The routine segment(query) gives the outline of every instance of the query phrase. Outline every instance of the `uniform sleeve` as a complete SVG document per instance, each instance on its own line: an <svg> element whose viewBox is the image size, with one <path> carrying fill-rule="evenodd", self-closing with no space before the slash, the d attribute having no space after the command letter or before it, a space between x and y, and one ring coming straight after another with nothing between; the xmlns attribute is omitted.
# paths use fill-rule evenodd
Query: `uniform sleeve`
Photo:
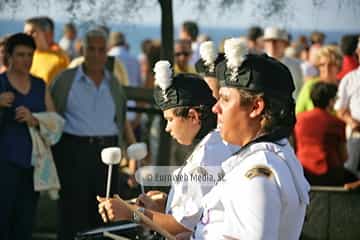
<svg viewBox="0 0 360 240"><path fill-rule="evenodd" d="M224 228L222 234L224 238L237 239L260 240L260 239L277 240L280 221L281 204L280 193L273 179L263 176L257 176L242 183L242 195L235 189L239 188L234 181L234 185L227 189L224 194L225 198L222 200L224 205L225 219L223 224ZM243 196L245 192L247 196Z"/></svg>
<svg viewBox="0 0 360 240"><path fill-rule="evenodd" d="M345 77L340 83L338 88L337 97L336 104L335 102L334 109L337 110L344 109L348 108L349 104L349 97L347 89L348 89L347 85L348 85L349 78Z"/></svg>
<svg viewBox="0 0 360 240"><path fill-rule="evenodd" d="M195 226L199 222L201 215L201 201L203 197L209 190L207 185L202 183L202 181L193 179L190 174L198 174L196 170L197 168L192 166L189 162L185 167L182 172L183 176L188 176L184 179L185 180L173 185L171 198L169 198L170 202L167 204L169 208L169 213L181 224L185 227L190 230L194 230ZM204 156L204 148L200 148L194 153L193 157L196 161L196 165L198 165L199 161L202 161Z"/></svg>

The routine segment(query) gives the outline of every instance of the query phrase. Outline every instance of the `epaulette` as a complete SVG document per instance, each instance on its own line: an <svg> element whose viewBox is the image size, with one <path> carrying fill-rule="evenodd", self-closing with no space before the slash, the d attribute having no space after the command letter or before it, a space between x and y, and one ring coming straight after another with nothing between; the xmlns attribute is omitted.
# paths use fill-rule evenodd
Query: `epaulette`
<svg viewBox="0 0 360 240"><path fill-rule="evenodd" d="M256 166L246 172L245 175L248 179L251 179L258 176L264 176L268 178L272 177L273 174L271 169L269 167L265 166Z"/></svg>

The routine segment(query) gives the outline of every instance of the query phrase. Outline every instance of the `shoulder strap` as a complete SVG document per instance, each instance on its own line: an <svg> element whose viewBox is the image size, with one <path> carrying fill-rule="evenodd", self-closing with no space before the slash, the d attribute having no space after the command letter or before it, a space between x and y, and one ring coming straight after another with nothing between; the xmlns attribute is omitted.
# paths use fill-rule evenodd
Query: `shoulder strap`
<svg viewBox="0 0 360 240"><path fill-rule="evenodd" d="M250 148L244 149L243 151L235 153L235 154L233 155L238 154L240 155L237 157L241 158L233 165L232 164L232 169L236 168L239 165L249 157L259 152L269 152L275 154L279 159L284 160L278 153L274 151L263 146L260 146L255 149L252 149L252 151L250 151ZM275 144L277 143L272 143ZM286 162L285 160L284 162ZM255 171L257 171L256 169Z"/></svg>

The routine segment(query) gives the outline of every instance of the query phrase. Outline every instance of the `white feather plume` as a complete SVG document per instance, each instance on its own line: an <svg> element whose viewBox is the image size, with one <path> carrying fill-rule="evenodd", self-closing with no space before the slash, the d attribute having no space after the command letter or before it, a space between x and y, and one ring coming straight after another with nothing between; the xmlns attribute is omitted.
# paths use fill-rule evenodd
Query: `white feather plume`
<svg viewBox="0 0 360 240"><path fill-rule="evenodd" d="M227 60L227 67L234 70L238 68L242 63L244 59L244 57L248 52L247 44L245 39L239 38L231 38L226 40L225 39L224 48L225 56Z"/></svg>
<svg viewBox="0 0 360 240"><path fill-rule="evenodd" d="M202 60L204 60L206 66L210 66L211 65L215 62L217 55L217 53L215 49L214 43L211 41L208 41L201 43L199 50Z"/></svg>
<svg viewBox="0 0 360 240"><path fill-rule="evenodd" d="M170 63L167 61L165 61L161 60L163 61L158 61L155 65L154 69L155 75L155 85L159 86L164 92L171 84L172 82L172 72Z"/></svg>

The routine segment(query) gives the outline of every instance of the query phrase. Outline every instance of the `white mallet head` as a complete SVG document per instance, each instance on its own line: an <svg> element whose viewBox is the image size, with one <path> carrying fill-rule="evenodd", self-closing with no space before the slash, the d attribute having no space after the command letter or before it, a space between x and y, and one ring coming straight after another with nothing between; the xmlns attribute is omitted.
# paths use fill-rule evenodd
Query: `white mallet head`
<svg viewBox="0 0 360 240"><path fill-rule="evenodd" d="M147 151L147 146L145 143L141 142L142 143L136 143L131 145L127 148L127 152L128 156L130 159L134 159L137 161L139 161L143 159L147 156L148 152Z"/></svg>
<svg viewBox="0 0 360 240"><path fill-rule="evenodd" d="M121 157L121 149L118 147L107 147L109 148L104 148L101 152L101 157L103 162L108 165L112 165L120 163Z"/></svg>

